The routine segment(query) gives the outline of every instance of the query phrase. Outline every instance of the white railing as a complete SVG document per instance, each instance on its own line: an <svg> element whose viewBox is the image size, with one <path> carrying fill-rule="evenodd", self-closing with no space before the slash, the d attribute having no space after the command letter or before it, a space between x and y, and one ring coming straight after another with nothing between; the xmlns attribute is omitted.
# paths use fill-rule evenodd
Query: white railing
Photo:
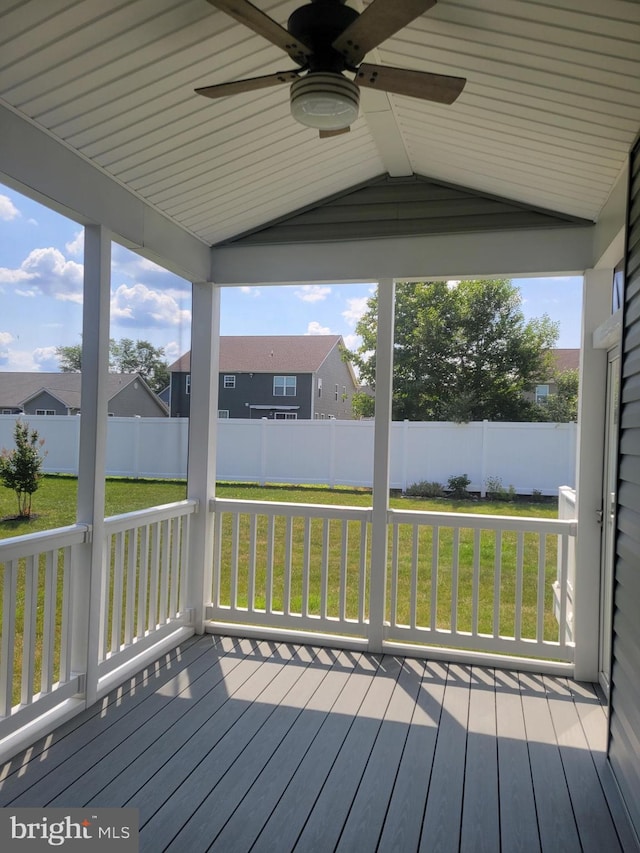
<svg viewBox="0 0 640 853"><path fill-rule="evenodd" d="M190 517L197 508L197 501L185 500L161 506L111 517L105 520L105 545L101 597L101 616L98 655L100 676L135 656L179 625L189 622L185 609L186 576L190 526Z"/></svg>
<svg viewBox="0 0 640 853"><path fill-rule="evenodd" d="M576 532L575 522L533 518L390 510L384 636L386 643L428 646L569 662L573 659L573 646L567 639L567 576L569 545ZM206 615L216 624L333 634L353 638L366 638L369 630L370 550L368 531L371 509L216 499L210 507L216 513L213 565L212 603ZM558 566L558 608L554 615L553 588Z"/></svg>
<svg viewBox="0 0 640 853"><path fill-rule="evenodd" d="M2 594L0 638L0 737L5 737L80 691L79 675L71 673L71 637L73 613L72 582L74 548L85 542L89 533L88 526L80 524L39 533L0 540L0 569L2 580Z"/></svg>
<svg viewBox="0 0 640 853"><path fill-rule="evenodd" d="M367 508L278 503L224 499L217 499L211 503L216 515L214 536L216 544L213 566L212 605L208 614L211 619L248 625L366 637L367 627L368 529L372 511Z"/></svg>
<svg viewBox="0 0 640 853"><path fill-rule="evenodd" d="M567 603L566 632L568 640L573 640L574 606L574 594L576 571L575 537L569 543L568 559L566 571L566 589ZM577 496L575 490L567 486L561 486L558 493L558 518L562 520L573 519L577 518ZM556 582L554 584L554 610L558 618L560 613L561 595L563 587L562 576L563 567L560 553L558 557Z"/></svg>
<svg viewBox="0 0 640 853"><path fill-rule="evenodd" d="M567 642L567 575L569 544L576 532L575 522L568 520L393 510L389 514L392 528L389 561L390 597L386 638L393 641L433 645L466 650L568 661L573 660L573 646ZM558 600L557 619L553 605L553 587L558 570Z"/></svg>

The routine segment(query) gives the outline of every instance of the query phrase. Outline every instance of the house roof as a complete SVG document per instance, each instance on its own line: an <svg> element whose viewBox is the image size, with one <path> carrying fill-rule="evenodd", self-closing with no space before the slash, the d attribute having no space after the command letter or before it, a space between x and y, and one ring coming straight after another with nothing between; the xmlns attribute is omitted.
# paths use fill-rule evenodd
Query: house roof
<svg viewBox="0 0 640 853"><path fill-rule="evenodd" d="M220 372L289 373L313 373L319 369L331 351L343 341L341 335L287 335L283 336L220 336ZM170 372L190 372L190 351L170 366Z"/></svg>
<svg viewBox="0 0 640 853"><path fill-rule="evenodd" d="M575 370L579 369L580 353L580 348L556 348L551 350L553 358L556 372L563 372L567 370Z"/></svg>
<svg viewBox="0 0 640 853"><path fill-rule="evenodd" d="M81 374L68 372L51 373L39 372L0 372L0 408L19 408L42 392L48 392L69 409L81 409ZM107 379L107 392L109 401L131 383L142 379L138 373L128 374L109 373Z"/></svg>
<svg viewBox="0 0 640 853"><path fill-rule="evenodd" d="M363 88L360 115L348 133L326 139L291 118L287 85L210 101L193 93L195 87L273 73L288 63L283 51L203 0L154 0L124 0L105 6L104 0L59 0L54 4L33 2L5 4L0 16L3 71L0 83L0 169L5 181L68 212L80 222L102 222L127 244L194 275L207 275L209 248L319 205L328 216L338 212L335 205L324 211L324 201L373 181L416 177L561 215L597 221L620 175L640 125L640 3L617 0L442 0L367 54L367 62L466 77L466 87L453 105L443 105ZM283 25L303 0L253 0ZM347 0L361 11L368 0ZM429 228L439 218L420 216ZM331 234L340 240L339 221ZM399 228L393 216L384 221Z"/></svg>

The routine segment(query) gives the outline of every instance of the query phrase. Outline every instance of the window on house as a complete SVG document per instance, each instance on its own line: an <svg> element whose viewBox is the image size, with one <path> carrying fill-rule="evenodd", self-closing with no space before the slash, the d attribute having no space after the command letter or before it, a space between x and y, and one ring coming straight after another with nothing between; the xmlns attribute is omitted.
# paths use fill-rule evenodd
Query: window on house
<svg viewBox="0 0 640 853"><path fill-rule="evenodd" d="M218 413L218 418L223 419L228 419L229 417L229 410L220 410L219 408Z"/></svg>
<svg viewBox="0 0 640 853"><path fill-rule="evenodd" d="M336 383L334 392L335 396L335 397L336 402L339 398L339 385L337 384Z"/></svg>
<svg viewBox="0 0 640 853"><path fill-rule="evenodd" d="M223 382L223 387L226 389L234 389L236 386L236 375L224 375Z"/></svg>
<svg viewBox="0 0 640 853"><path fill-rule="evenodd" d="M296 376L275 376L274 379L273 392L274 396L296 396Z"/></svg>
<svg viewBox="0 0 640 853"><path fill-rule="evenodd" d="M3 415L8 415L13 414L13 410L9 409L3 409L2 412Z"/></svg>
<svg viewBox="0 0 640 853"><path fill-rule="evenodd" d="M297 420L297 413L293 412L274 412L274 419L291 420Z"/></svg>
<svg viewBox="0 0 640 853"><path fill-rule="evenodd" d="M317 382L318 392L318 397L321 398L322 396L322 378L318 378Z"/></svg>
<svg viewBox="0 0 640 853"><path fill-rule="evenodd" d="M548 383L543 385L537 385L535 391L535 395L536 403L546 403L549 395L549 387Z"/></svg>
<svg viewBox="0 0 640 853"><path fill-rule="evenodd" d="M185 378L185 392L188 396L190 394L191 386L191 377L189 373Z"/></svg>
<svg viewBox="0 0 640 853"><path fill-rule="evenodd" d="M55 410L49 409L36 409L35 414L38 415L54 415L56 414Z"/></svg>
<svg viewBox="0 0 640 853"><path fill-rule="evenodd" d="M345 400L346 400L347 395L346 390L346 386L342 386L342 399Z"/></svg>

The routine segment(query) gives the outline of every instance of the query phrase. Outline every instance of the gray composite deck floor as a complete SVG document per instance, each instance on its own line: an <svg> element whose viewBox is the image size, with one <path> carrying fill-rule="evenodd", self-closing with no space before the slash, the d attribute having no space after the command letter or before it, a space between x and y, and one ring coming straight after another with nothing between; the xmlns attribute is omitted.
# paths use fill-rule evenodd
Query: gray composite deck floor
<svg viewBox="0 0 640 853"><path fill-rule="evenodd" d="M126 806L139 808L141 851L211 851L235 852L412 851L533 851L613 853L637 850L605 759L606 713L593 686L557 678L479 667L214 636L193 638L5 766L0 773L0 806Z"/></svg>

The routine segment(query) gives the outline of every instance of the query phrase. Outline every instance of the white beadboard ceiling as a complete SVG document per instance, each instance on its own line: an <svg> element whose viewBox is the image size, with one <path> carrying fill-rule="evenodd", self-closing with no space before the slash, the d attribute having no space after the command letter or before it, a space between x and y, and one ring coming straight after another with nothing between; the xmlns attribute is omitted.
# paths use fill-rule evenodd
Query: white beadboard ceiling
<svg viewBox="0 0 640 853"><path fill-rule="evenodd" d="M636 0L444 0L369 55L370 61L467 77L467 85L457 102L447 107L363 89L361 115L349 134L322 140L290 118L287 86L210 102L192 93L195 87L288 69L293 64L284 53L201 0L0 0L0 102L32 120L208 245L219 243L380 175L419 175L596 221L640 127L640 3ZM289 15L302 1L253 0L284 26ZM360 11L366 3L349 0Z"/></svg>

